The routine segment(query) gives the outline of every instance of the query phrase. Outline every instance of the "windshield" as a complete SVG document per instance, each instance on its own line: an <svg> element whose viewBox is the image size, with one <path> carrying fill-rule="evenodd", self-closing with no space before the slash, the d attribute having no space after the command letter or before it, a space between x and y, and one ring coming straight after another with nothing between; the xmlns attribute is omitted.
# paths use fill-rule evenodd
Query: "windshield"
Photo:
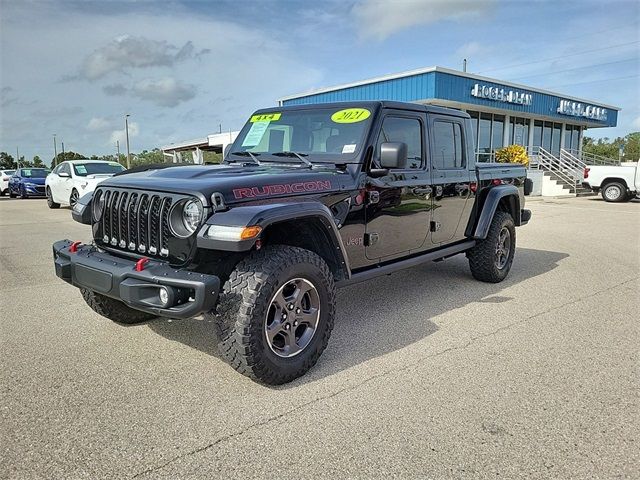
<svg viewBox="0 0 640 480"><path fill-rule="evenodd" d="M90 162L92 163L81 163L73 164L74 171L77 176L83 176L101 174L107 174L111 175L120 172L124 170L123 166L116 162L112 162L96 163Z"/></svg>
<svg viewBox="0 0 640 480"><path fill-rule="evenodd" d="M5 175L10 176L14 174L15 172L15 170L6 170L1 172L3 173L1 174Z"/></svg>
<svg viewBox="0 0 640 480"><path fill-rule="evenodd" d="M25 178L45 178L49 172L49 170L43 169L22 169L21 172L21 176Z"/></svg>
<svg viewBox="0 0 640 480"><path fill-rule="evenodd" d="M360 151L365 140L365 135L372 119L370 110L362 108L337 108L312 108L301 110L286 110L263 113L253 115L240 132L231 149L231 156L235 152L250 152L255 155L260 155L260 161L271 161L288 162L297 161L278 154L285 152L294 152L300 155L308 156L309 160L319 162L349 161ZM266 155L274 155L273 158L264 157Z"/></svg>

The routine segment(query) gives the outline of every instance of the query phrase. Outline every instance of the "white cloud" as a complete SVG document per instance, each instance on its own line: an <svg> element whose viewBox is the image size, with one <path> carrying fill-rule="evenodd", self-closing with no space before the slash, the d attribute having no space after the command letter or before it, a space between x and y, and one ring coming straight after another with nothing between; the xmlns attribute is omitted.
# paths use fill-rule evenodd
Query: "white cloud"
<svg viewBox="0 0 640 480"><path fill-rule="evenodd" d="M639 116L635 118L632 123L632 127L637 130L640 130L640 116Z"/></svg>
<svg viewBox="0 0 640 480"><path fill-rule="evenodd" d="M196 52L192 42L188 41L180 48L165 41L160 41L147 38L124 35L114 39L106 45L95 50L83 60L80 70L80 77L90 80L96 80L114 72L124 73L132 69L162 66L170 67L179 62L207 53L208 49Z"/></svg>
<svg viewBox="0 0 640 480"><path fill-rule="evenodd" d="M476 17L486 13L493 8L495 0L399 0L395 1L381 0L364 0L354 5L352 12L359 26L362 38L373 38L379 40L383 40L395 33L411 27L430 24L442 20L457 20Z"/></svg>
<svg viewBox="0 0 640 480"><path fill-rule="evenodd" d="M197 90L194 85L186 84L169 77L158 79L145 79L135 84L131 90L133 95L143 100L150 101L159 106L170 107L174 107L181 103L194 98Z"/></svg>
<svg viewBox="0 0 640 480"><path fill-rule="evenodd" d="M104 131L109 129L111 125L107 119L100 117L92 117L85 128L90 131Z"/></svg>
<svg viewBox="0 0 640 480"><path fill-rule="evenodd" d="M116 130L112 131L110 138L110 145L114 145L119 141L121 152L126 146L126 132L124 128L121 130ZM140 132L139 126L137 122L129 122L128 126L129 134L129 139L131 139L138 136Z"/></svg>

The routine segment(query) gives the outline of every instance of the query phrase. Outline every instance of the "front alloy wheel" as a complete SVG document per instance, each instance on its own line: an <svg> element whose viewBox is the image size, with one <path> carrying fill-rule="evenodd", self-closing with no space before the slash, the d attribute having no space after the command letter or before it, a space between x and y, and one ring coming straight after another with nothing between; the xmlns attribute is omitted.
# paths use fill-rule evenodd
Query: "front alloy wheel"
<svg viewBox="0 0 640 480"><path fill-rule="evenodd" d="M302 278L296 278L286 283L280 288L271 301L265 323L265 333L269 347L278 356L288 358L297 355L308 346L316 332L320 315L320 301L318 291L310 281Z"/></svg>
<svg viewBox="0 0 640 480"><path fill-rule="evenodd" d="M73 208L77 202L79 198L79 194L77 190L73 189L71 193L69 203L71 208Z"/></svg>

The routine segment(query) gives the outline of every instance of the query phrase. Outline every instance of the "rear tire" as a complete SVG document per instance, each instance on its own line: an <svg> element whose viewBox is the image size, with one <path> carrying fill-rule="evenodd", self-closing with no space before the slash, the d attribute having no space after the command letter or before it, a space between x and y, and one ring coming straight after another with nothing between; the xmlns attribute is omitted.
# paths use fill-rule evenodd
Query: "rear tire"
<svg viewBox="0 0 640 480"><path fill-rule="evenodd" d="M604 200L608 202L619 203L627 200L628 196L627 189L625 185L619 182L610 182L603 187L601 191L601 195Z"/></svg>
<svg viewBox="0 0 640 480"><path fill-rule="evenodd" d="M46 190L47 204L50 209L58 209L60 206L60 204L53 201L53 198L52 193L49 187L48 186Z"/></svg>
<svg viewBox="0 0 640 480"><path fill-rule="evenodd" d="M471 271L474 278L483 282L498 283L504 280L508 274L512 265L516 246L516 234L514 221L510 214L503 211L496 211L486 238L478 243L467 254Z"/></svg>
<svg viewBox="0 0 640 480"><path fill-rule="evenodd" d="M82 296L86 303L97 313L117 323L125 324L129 325L144 322L154 318L154 315L136 310L129 307L122 302L84 288L81 291Z"/></svg>
<svg viewBox="0 0 640 480"><path fill-rule="evenodd" d="M314 366L327 345L333 327L335 310L335 287L332 274L323 259L313 252L301 248L279 245L274 245L255 251L239 263L226 282L218 304L217 314L214 320L218 335L218 346L221 354L230 365L239 372L257 381L271 385L285 384L301 376Z"/></svg>

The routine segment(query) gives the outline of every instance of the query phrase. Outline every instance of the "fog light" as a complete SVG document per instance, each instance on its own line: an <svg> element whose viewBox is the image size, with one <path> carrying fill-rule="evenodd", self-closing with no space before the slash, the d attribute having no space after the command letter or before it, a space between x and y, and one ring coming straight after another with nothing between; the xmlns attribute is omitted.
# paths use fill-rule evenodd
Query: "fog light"
<svg viewBox="0 0 640 480"><path fill-rule="evenodd" d="M159 298L161 302L164 307L167 307L169 302L169 294L168 290L164 287L159 288Z"/></svg>

